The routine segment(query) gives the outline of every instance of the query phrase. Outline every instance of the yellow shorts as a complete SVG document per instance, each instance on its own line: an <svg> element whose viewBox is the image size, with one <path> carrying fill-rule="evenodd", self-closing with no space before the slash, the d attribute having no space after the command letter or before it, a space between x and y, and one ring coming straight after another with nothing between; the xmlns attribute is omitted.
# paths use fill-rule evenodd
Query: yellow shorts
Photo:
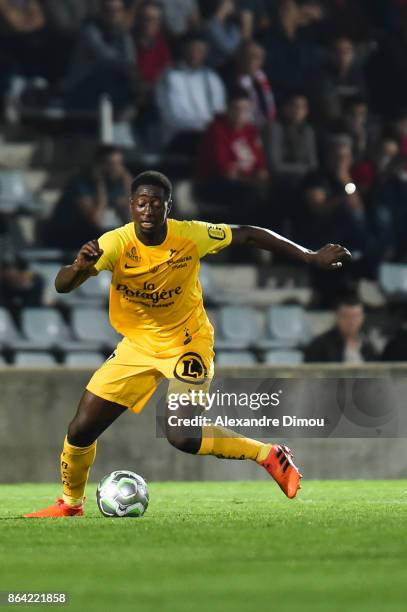
<svg viewBox="0 0 407 612"><path fill-rule="evenodd" d="M195 336L188 345L169 349L154 355L142 352L140 348L126 338L121 341L113 353L94 374L86 387L88 391L107 400L127 407L135 413L139 413L155 391L162 380L166 378L170 380L168 393L187 393L193 389L201 389L206 392L209 388L214 370L213 362L214 356L212 339L209 337Z"/></svg>

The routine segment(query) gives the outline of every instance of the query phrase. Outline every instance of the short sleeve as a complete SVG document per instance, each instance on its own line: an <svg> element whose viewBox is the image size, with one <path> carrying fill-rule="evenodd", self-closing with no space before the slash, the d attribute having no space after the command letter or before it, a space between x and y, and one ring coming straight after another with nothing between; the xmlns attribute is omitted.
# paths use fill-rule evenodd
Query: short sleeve
<svg viewBox="0 0 407 612"><path fill-rule="evenodd" d="M192 221L190 229L191 233L189 237L196 243L200 258L201 258L208 254L215 254L230 245L232 240L232 231L230 226L226 224L214 224L198 221Z"/></svg>
<svg viewBox="0 0 407 612"><path fill-rule="evenodd" d="M120 235L115 229L102 235L98 240L99 247L103 250L103 253L99 260L95 263L95 268L97 272L104 270L113 271L116 262L120 257L122 250L122 241Z"/></svg>

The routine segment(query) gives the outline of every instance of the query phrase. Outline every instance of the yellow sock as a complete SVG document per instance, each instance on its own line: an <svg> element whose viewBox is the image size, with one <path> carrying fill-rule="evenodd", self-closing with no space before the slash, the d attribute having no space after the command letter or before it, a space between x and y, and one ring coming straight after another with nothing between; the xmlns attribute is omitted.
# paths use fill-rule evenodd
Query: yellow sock
<svg viewBox="0 0 407 612"><path fill-rule="evenodd" d="M90 468L94 461L96 454L96 441L88 447L79 447L71 445L65 437L63 450L61 456L61 475L63 486L63 499L66 504L73 506L80 505L83 501L84 493L89 473Z"/></svg>
<svg viewBox="0 0 407 612"><path fill-rule="evenodd" d="M263 461L269 453L272 445L263 443L256 440L240 436L231 430L218 426L211 425L202 427L202 441L198 454L205 455L214 455L219 458L244 460L245 459L250 459L257 462Z"/></svg>

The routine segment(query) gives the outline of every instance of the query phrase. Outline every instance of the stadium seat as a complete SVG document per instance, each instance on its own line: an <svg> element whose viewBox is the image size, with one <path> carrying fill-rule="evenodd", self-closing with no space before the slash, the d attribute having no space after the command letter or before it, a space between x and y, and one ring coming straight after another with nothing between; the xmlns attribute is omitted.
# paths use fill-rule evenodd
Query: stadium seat
<svg viewBox="0 0 407 612"><path fill-rule="evenodd" d="M109 290L111 279L111 273L107 272L102 272L98 275L90 278L76 290L70 293L58 294L55 288L55 279L58 272L61 267L61 263L53 263L37 261L32 264L32 269L39 273L43 277L45 285L44 288L44 303L48 305L52 305L58 302L70 307L81 306L97 306L102 302L107 301L109 296Z"/></svg>
<svg viewBox="0 0 407 612"><path fill-rule="evenodd" d="M72 313L72 327L75 335L79 341L89 346L89 350L99 350L107 347L110 349L116 346L122 337L114 331L110 324L106 309L84 308L75 308Z"/></svg>
<svg viewBox="0 0 407 612"><path fill-rule="evenodd" d="M79 291L80 295L90 299L90 300L107 301L109 297L109 292L111 281L112 276L110 272L106 271L102 271L96 276L90 277L84 284L79 287Z"/></svg>
<svg viewBox="0 0 407 612"><path fill-rule="evenodd" d="M61 315L58 310L51 308L27 308L23 310L21 319L24 336L30 341L32 348L41 348L62 347L67 342L74 342L69 329L63 320Z"/></svg>
<svg viewBox="0 0 407 612"><path fill-rule="evenodd" d="M313 338L327 331L335 325L335 311L310 311L305 313L306 326L310 329L312 338Z"/></svg>
<svg viewBox="0 0 407 612"><path fill-rule="evenodd" d="M22 351L16 353L14 361L14 365L18 366L33 367L37 368L48 367L52 367L57 365L54 357L50 354L46 352L40 352Z"/></svg>
<svg viewBox="0 0 407 612"><path fill-rule="evenodd" d="M21 335L17 329L9 312L7 309L0 307L0 346L14 348L16 343L24 344L24 341Z"/></svg>
<svg viewBox="0 0 407 612"><path fill-rule="evenodd" d="M216 356L216 365L228 367L229 366L251 366L257 363L256 359L253 354L248 351L219 351Z"/></svg>
<svg viewBox="0 0 407 612"><path fill-rule="evenodd" d="M49 305L55 303L59 297L55 289L55 279L58 272L61 267L61 263L55 263L33 262L31 268L36 272L43 278L44 282L44 288L43 299L45 304Z"/></svg>
<svg viewBox="0 0 407 612"><path fill-rule="evenodd" d="M206 313L210 322L212 325L214 329L215 334L216 336L217 324L217 310L215 309L209 308L205 308Z"/></svg>
<svg viewBox="0 0 407 612"><path fill-rule="evenodd" d="M23 173L17 170L0 170L0 212L7 213L14 213L21 209L32 211L38 210L38 204L33 195L28 188Z"/></svg>
<svg viewBox="0 0 407 612"><path fill-rule="evenodd" d="M381 287L387 296L400 297L407 296L407 264L385 263L379 267L379 282Z"/></svg>
<svg viewBox="0 0 407 612"><path fill-rule="evenodd" d="M73 351L66 354L64 364L71 367L81 367L98 368L102 364L105 359L104 354L97 352Z"/></svg>
<svg viewBox="0 0 407 612"><path fill-rule="evenodd" d="M0 367L4 367L9 365L8 364L5 359L1 354L0 357Z"/></svg>
<svg viewBox="0 0 407 612"><path fill-rule="evenodd" d="M303 362L303 355L302 351L294 350L274 350L266 352L265 357L265 363L272 365L297 365Z"/></svg>
<svg viewBox="0 0 407 612"><path fill-rule="evenodd" d="M217 328L216 345L218 349L244 349L256 344L262 333L263 329L263 321L261 313L250 307L240 306L225 306L219 309L217 318L218 324Z"/></svg>
<svg viewBox="0 0 407 612"><path fill-rule="evenodd" d="M174 187L173 185L174 199L177 204L177 213L183 218L195 218L199 213L198 205L194 198L192 180L180 180L175 182Z"/></svg>
<svg viewBox="0 0 407 612"><path fill-rule="evenodd" d="M267 313L267 335L258 342L257 346L263 348L292 348L305 343L311 339L312 334L305 318L304 311L301 306L291 305L286 306L274 306L270 307Z"/></svg>
<svg viewBox="0 0 407 612"><path fill-rule="evenodd" d="M203 262L200 265L199 277L203 292L204 297L208 299L212 299L213 295L216 290L216 285L214 281L211 268L212 266Z"/></svg>
<svg viewBox="0 0 407 612"><path fill-rule="evenodd" d="M261 288L257 288L258 278L258 271L255 265L213 265L202 262L200 268L200 280L205 298L216 304L223 305L246 305L259 306L270 303L272 292Z"/></svg>

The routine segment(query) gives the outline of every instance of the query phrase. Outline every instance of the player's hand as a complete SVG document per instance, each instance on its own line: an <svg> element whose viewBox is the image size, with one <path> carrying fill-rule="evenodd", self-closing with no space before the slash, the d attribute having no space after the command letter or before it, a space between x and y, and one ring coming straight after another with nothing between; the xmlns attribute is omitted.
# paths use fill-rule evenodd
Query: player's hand
<svg viewBox="0 0 407 612"><path fill-rule="evenodd" d="M99 259L103 253L103 250L99 248L98 240L92 240L83 245L78 253L73 266L76 270L87 270L93 267L94 265Z"/></svg>
<svg viewBox="0 0 407 612"><path fill-rule="evenodd" d="M337 269L341 268L344 261L350 260L352 256L348 249L340 245L334 244L328 244L312 254L312 263L323 269Z"/></svg>

